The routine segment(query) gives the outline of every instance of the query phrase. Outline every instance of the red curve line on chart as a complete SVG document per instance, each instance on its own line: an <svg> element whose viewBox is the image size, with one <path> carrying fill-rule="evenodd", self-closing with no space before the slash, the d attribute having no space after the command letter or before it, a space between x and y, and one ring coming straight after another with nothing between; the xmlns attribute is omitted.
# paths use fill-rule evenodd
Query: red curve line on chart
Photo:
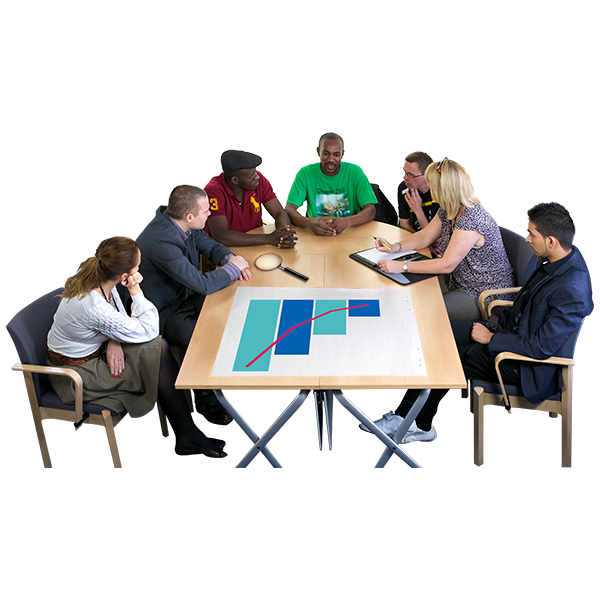
<svg viewBox="0 0 600 600"><path fill-rule="evenodd" d="M364 305L359 305L348 307L341 308L337 309L333 309L296 325L292 327L288 330L245 366L247 368L251 365L267 352L294 329L300 326L308 323L333 312L344 310L349 310L352 308L358 308L368 306L370 305L366 304Z"/></svg>

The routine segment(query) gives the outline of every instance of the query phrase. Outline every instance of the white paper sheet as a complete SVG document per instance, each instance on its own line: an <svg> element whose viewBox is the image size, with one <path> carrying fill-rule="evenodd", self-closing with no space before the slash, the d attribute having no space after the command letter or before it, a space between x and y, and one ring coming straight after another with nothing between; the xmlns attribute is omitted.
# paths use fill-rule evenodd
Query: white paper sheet
<svg viewBox="0 0 600 600"><path fill-rule="evenodd" d="M367 376L400 375L427 375L409 289L315 289L242 287L237 290L211 376L239 376L350 375ZM380 317L348 317L345 335L311 335L310 352L306 355L275 355L272 351L268 371L234 371L233 368L250 302L254 299L325 299L329 300L368 299L379 301ZM278 336L275 332L272 341Z"/></svg>
<svg viewBox="0 0 600 600"><path fill-rule="evenodd" d="M394 253L389 253L381 252L375 248L356 253L358 255L375 264L377 264L380 260L387 259L393 260L393 259L406 256L414 255L417 251L411 250Z"/></svg>

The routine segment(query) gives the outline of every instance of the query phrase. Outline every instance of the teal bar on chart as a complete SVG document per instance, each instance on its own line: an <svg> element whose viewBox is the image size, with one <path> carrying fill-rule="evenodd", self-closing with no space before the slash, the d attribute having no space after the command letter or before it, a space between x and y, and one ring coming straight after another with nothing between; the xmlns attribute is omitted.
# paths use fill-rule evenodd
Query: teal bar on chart
<svg viewBox="0 0 600 600"><path fill-rule="evenodd" d="M315 317L324 314L326 315L316 319L313 324L313 335L346 335L347 310L335 310L342 309L347 307L347 302L345 299L337 300L324 300L316 300L315 305ZM329 314L324 313L334 310L336 311Z"/></svg>
<svg viewBox="0 0 600 600"><path fill-rule="evenodd" d="M255 299L250 301L234 364L233 371L268 371L272 353L274 348L270 349L254 363L248 367L245 366L275 341L275 335L279 314L281 300Z"/></svg>

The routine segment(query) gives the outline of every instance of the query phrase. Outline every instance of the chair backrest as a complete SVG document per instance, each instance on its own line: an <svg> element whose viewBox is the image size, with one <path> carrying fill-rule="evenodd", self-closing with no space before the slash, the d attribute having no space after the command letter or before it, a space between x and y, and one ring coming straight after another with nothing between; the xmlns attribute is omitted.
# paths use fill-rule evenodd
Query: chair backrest
<svg viewBox="0 0 600 600"><path fill-rule="evenodd" d="M65 288L59 288L36 300L18 313L13 318L7 325L7 329L16 347L20 361L24 364L45 365L47 356L47 336L53 322L53 318L60 302L60 295ZM47 376L40 376L36 374L34 378L34 382L38 399L51 388Z"/></svg>
<svg viewBox="0 0 600 600"><path fill-rule="evenodd" d="M523 286L526 280L527 269L531 260L535 255L529 244L525 240L522 236L502 227L499 227L505 249L507 253L508 259L512 267L517 286Z"/></svg>
<svg viewBox="0 0 600 600"><path fill-rule="evenodd" d="M583 319L578 326L571 335L561 350L560 356L568 358L573 358L576 344L578 338L585 319Z"/></svg>
<svg viewBox="0 0 600 600"><path fill-rule="evenodd" d="M372 187L378 202L375 206L376 214L374 220L377 221L387 223L398 227L398 215L394 207L383 193L378 184L371 184Z"/></svg>

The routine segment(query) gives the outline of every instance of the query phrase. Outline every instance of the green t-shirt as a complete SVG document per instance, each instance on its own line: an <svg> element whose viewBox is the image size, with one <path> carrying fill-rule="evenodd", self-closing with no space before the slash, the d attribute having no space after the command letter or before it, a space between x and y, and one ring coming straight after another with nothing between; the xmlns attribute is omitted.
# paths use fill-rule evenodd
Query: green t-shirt
<svg viewBox="0 0 600 600"><path fill-rule="evenodd" d="M345 217L357 214L365 205L378 203L373 190L366 176L360 167L352 163L342 162L338 173L333 177L325 175L320 168L320 163L312 164L302 168L296 176L288 197L287 202L300 208L307 200L307 217Z"/></svg>

